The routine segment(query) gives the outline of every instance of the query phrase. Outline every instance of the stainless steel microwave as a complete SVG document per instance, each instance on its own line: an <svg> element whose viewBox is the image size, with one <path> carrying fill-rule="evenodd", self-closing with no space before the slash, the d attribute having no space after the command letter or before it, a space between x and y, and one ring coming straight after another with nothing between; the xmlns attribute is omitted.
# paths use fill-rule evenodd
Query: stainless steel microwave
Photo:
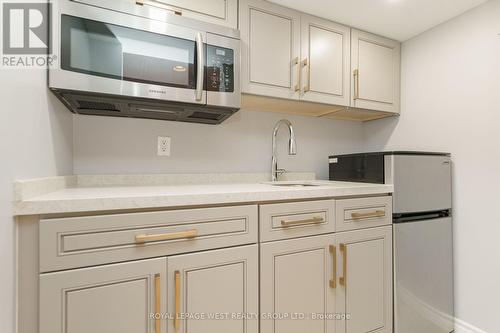
<svg viewBox="0 0 500 333"><path fill-rule="evenodd" d="M94 5L92 1L80 1L61 0L53 2L52 46L58 63L49 70L49 87L73 113L107 116L134 117L216 124L221 123L240 108L240 48L239 31L178 16L162 9L139 6L133 1L102 0L103 4L110 4L104 8Z"/></svg>

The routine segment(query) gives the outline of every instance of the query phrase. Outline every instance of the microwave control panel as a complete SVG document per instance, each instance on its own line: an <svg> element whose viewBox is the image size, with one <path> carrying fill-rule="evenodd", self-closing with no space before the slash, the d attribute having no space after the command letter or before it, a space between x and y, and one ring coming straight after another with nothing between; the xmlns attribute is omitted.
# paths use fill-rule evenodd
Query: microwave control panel
<svg viewBox="0 0 500 333"><path fill-rule="evenodd" d="M207 91L228 92L234 92L234 51L230 49L211 45L207 45L206 50L207 57L206 78L205 82Z"/></svg>

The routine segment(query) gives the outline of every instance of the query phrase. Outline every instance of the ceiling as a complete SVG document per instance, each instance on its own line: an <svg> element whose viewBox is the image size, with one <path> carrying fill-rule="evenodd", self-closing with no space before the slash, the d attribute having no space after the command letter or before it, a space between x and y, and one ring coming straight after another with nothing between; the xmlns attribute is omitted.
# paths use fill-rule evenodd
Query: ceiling
<svg viewBox="0 0 500 333"><path fill-rule="evenodd" d="M488 0L269 0L269 1L304 12L364 30L402 41L409 39L478 5Z"/></svg>

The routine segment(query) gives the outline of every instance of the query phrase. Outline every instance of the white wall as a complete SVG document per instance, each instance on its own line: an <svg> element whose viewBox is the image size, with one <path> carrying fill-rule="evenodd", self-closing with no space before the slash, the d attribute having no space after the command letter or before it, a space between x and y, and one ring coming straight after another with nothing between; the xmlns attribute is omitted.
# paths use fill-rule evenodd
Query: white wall
<svg viewBox="0 0 500 333"><path fill-rule="evenodd" d="M74 122L74 136L75 148L74 170L76 174L159 173L270 172L272 130L276 122L285 117L293 123L298 147L296 156L289 157L286 150L288 137L288 132L284 127L280 130L278 144L278 158L279 166L291 171L313 171L317 173L318 178L328 179L328 155L335 153L347 152L362 149L362 127L360 123L251 111L240 111L222 124L215 126L134 119L126 119L90 116L76 116ZM156 157L156 144L158 135L170 136L172 140L172 155L168 157Z"/></svg>
<svg viewBox="0 0 500 333"><path fill-rule="evenodd" d="M454 217L456 313L458 318L491 333L500 332L500 321L498 317L500 294L498 283L500 279L500 212L498 208L500 194L500 1L494 0L434 29L404 43L402 53L402 114L400 118L384 120L365 125L366 150L397 149L407 149L445 151L451 152L454 163ZM468 332L463 327L459 332Z"/></svg>
<svg viewBox="0 0 500 333"><path fill-rule="evenodd" d="M72 117L46 88L46 70L0 70L0 178L0 265L1 269L0 278L0 332L14 332L15 314L14 308L15 284L14 266L15 258L15 224L11 215L12 185L13 180L56 175L71 174L72 170Z"/></svg>

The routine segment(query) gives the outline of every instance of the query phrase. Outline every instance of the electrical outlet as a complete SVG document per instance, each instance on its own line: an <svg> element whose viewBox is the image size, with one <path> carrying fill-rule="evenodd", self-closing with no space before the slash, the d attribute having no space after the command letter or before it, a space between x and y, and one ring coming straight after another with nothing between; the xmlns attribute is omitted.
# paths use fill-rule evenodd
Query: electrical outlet
<svg viewBox="0 0 500 333"><path fill-rule="evenodd" d="M170 156L171 148L171 139L170 137L166 137L158 136L157 147L157 156Z"/></svg>

